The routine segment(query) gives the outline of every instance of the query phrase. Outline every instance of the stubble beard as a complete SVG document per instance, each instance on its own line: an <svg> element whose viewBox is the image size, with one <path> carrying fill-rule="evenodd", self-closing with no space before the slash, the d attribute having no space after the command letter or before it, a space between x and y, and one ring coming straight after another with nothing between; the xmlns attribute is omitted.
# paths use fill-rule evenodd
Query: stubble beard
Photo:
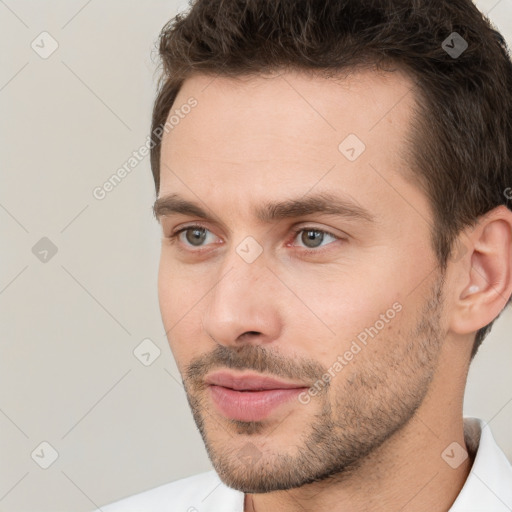
<svg viewBox="0 0 512 512"><path fill-rule="evenodd" d="M276 428L263 421L255 422L229 421L216 417L207 407L204 389L200 391L184 379L185 388L194 419L205 444L210 459L221 480L228 486L246 493L263 493L294 488L332 478L340 479L347 478L358 469L367 457L408 424L424 400L435 372L442 342L440 324L444 277L441 273L430 291L419 320L414 328L397 343L390 344L391 348L378 359L365 358L364 364L357 364L357 373L348 366L335 378L340 380L337 389L331 385L328 393L321 394L309 403L298 407L317 407L318 412L309 414L310 420L304 422L303 432L291 451L289 444L281 450L278 445L270 449L273 434L286 428L286 420ZM382 333L373 343L389 343ZM211 435L215 429L217 434Z"/></svg>

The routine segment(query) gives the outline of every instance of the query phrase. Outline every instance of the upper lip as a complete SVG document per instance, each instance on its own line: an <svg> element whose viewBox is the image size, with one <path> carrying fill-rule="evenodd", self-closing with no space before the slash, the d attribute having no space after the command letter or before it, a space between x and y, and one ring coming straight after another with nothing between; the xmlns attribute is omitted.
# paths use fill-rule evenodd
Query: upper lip
<svg viewBox="0 0 512 512"><path fill-rule="evenodd" d="M237 390L246 390L253 391L260 390L283 389L290 389L307 387L306 384L289 382L270 377L257 374L249 374L239 375L224 371L218 371L207 375L205 379L206 384L220 386Z"/></svg>

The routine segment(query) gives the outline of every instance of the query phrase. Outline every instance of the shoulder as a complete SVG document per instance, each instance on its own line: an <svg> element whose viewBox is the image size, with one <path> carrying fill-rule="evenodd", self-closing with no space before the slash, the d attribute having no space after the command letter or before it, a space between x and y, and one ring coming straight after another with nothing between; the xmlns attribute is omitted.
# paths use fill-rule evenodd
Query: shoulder
<svg viewBox="0 0 512 512"><path fill-rule="evenodd" d="M244 497L243 493L227 487L220 479L214 470L204 473L181 479L131 496L101 507L102 512L213 512L243 512L243 503Z"/></svg>

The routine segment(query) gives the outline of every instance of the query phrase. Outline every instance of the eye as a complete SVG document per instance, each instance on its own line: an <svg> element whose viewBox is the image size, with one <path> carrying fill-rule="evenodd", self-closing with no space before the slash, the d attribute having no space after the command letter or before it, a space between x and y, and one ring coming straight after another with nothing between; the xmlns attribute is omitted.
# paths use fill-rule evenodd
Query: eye
<svg viewBox="0 0 512 512"><path fill-rule="evenodd" d="M342 239L341 238L327 231L311 226L309 226L294 230L294 242L301 233L300 241L304 244L302 252L309 253L319 252L318 248L330 244L323 244L329 236L333 241ZM208 240L208 234L215 238L211 232L206 228L200 225L192 225L181 228L167 237L173 243L177 240L181 241L186 247L194 247L199 248L205 246L204 242Z"/></svg>
<svg viewBox="0 0 512 512"><path fill-rule="evenodd" d="M201 247L202 242L204 242L207 238L207 233L212 233L203 226L197 225L185 227L175 232L171 236L167 237L172 241L179 239L181 234L185 234L185 245L190 244L191 247Z"/></svg>
<svg viewBox="0 0 512 512"><path fill-rule="evenodd" d="M295 235L294 240L302 233L300 237L300 241L305 244L306 252L319 252L314 250L318 247L322 247L322 242L325 242L326 236L331 238L335 241L341 238L327 231L323 230L310 226L306 227L302 227L295 231Z"/></svg>

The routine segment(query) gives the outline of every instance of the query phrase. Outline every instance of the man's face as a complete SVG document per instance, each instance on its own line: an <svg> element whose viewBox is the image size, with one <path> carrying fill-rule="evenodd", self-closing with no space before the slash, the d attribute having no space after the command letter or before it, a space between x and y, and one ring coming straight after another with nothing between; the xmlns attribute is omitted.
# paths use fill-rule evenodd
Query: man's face
<svg viewBox="0 0 512 512"><path fill-rule="evenodd" d="M173 106L171 115L193 97L198 103L191 109L185 107L162 142L160 199L173 193L207 212L207 219L192 211L171 214L171 206L161 218L164 238L187 226L174 240L163 239L159 275L159 303L169 342L184 381L187 396L214 467L228 485L250 493L295 487L355 468L412 418L428 391L445 333L442 326L442 281L429 240L432 215L426 196L405 177L409 169L399 153L404 149L414 102L412 84L404 75L362 71L338 82L294 73L238 80L197 75L186 80ZM288 208L293 201L306 202L323 194L329 207L340 206L340 212Z"/></svg>

